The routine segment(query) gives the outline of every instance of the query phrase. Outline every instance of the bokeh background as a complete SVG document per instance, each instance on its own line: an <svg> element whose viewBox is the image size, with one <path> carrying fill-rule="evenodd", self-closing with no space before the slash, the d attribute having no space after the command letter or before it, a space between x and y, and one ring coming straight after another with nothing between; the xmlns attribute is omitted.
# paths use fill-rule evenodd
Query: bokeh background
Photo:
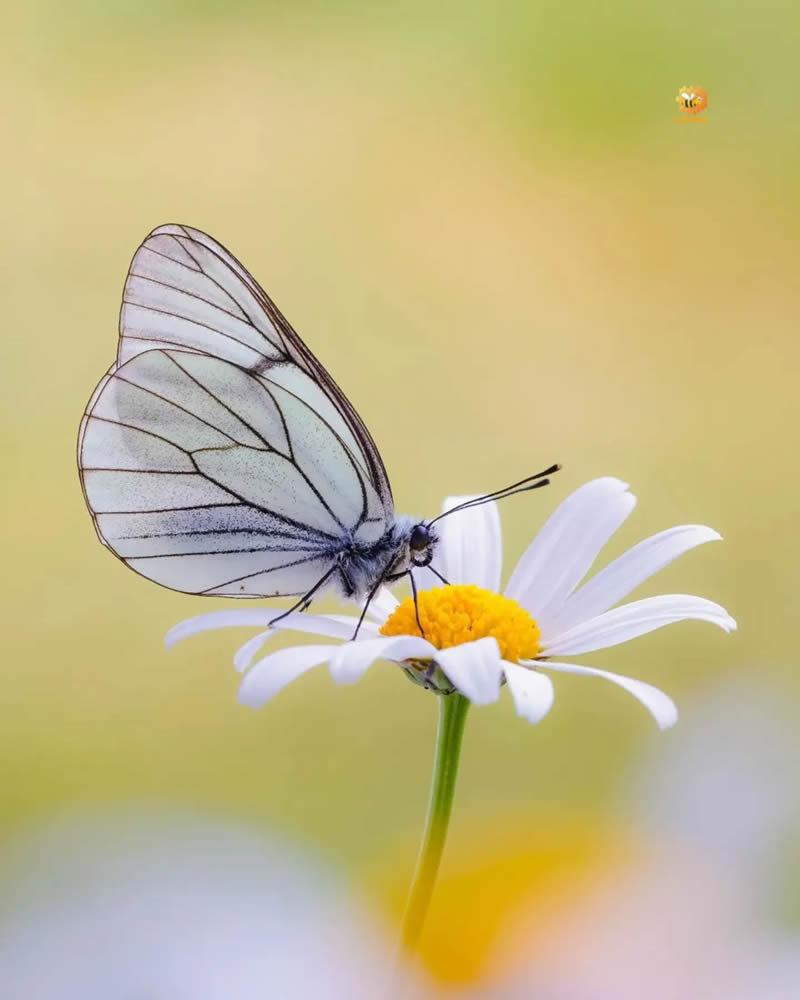
<svg viewBox="0 0 800 1000"><path fill-rule="evenodd" d="M502 511L509 564L560 499L596 474L626 478L641 501L607 556L673 523L709 523L726 538L685 557L640 591L697 593L725 604L741 625L733 637L692 622L592 656L591 662L662 685L686 711L676 730L662 735L624 691L562 676L553 713L535 729L515 718L510 701L471 712L450 848L422 956L433 987L515 997L543 982L552 996L628 996L620 977L627 968L637 997L650 969L707 961L711 996L731 955L752 954L753 996L776 997L797 971L800 897L795 790L797 702L798 327L798 7L784 2L535 3L185 2L34 2L6 12L0 64L3 93L2 220L3 657L0 708L0 811L5 841L23 844L66 812L109 817L117 810L177 810L277 837L330 868L391 932L409 876L425 807L436 703L383 664L352 689L335 689L324 670L310 673L257 714L236 704L235 633L203 636L166 653L161 638L171 624L215 605L160 589L126 570L97 543L75 475L74 440L84 403L114 356L120 291L131 254L151 227L176 220L210 231L248 265L357 405L383 452L400 510L431 515L446 493L491 490L559 460L565 467L548 490L508 500ZM682 122L674 99L683 84L705 87L710 105L699 121ZM695 996L658 972L664 996Z"/></svg>

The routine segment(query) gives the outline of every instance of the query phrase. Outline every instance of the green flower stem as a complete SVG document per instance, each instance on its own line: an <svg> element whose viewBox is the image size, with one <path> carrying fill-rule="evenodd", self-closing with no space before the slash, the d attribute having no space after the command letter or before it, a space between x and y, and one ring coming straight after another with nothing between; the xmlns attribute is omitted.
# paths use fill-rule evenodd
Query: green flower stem
<svg viewBox="0 0 800 1000"><path fill-rule="evenodd" d="M439 722L430 796L424 832L416 870L410 891L402 926L402 946L407 954L415 952L424 924L436 881L448 829L454 795L465 723L470 701L461 694L439 695Z"/></svg>

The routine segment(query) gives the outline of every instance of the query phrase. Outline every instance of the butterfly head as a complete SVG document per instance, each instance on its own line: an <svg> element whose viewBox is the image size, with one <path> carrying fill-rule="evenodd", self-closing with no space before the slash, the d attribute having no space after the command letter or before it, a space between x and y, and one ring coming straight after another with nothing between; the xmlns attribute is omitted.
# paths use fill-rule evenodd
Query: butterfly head
<svg viewBox="0 0 800 1000"><path fill-rule="evenodd" d="M427 524L420 522L413 526L408 540L409 560L412 565L418 567L428 566L431 562L438 539L436 532Z"/></svg>

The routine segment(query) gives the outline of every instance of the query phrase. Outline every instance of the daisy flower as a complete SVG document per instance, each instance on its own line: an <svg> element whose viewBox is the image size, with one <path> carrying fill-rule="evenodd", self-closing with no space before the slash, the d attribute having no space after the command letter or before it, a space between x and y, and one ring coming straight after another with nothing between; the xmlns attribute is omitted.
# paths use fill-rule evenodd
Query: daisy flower
<svg viewBox="0 0 800 1000"><path fill-rule="evenodd" d="M606 679L625 689L647 708L662 730L677 721L677 709L666 693L642 681L563 659L611 647L681 620L702 620L732 632L737 623L721 606L704 598L679 594L662 595L618 605L632 590L682 554L703 543L721 539L716 531L700 525L677 526L643 540L582 583L604 545L632 512L636 500L624 482L607 476L584 484L559 505L522 556L501 594L502 545L499 514L493 502L470 508L443 520L434 564L447 586L430 569L414 570L419 604L408 598L400 602L385 587L373 600L355 639L356 615L317 615L294 612L270 623L283 613L262 609L217 611L181 622L166 635L167 646L203 631L230 626L267 627L235 652L234 665L244 674L238 700L254 708L262 706L290 682L314 667L327 662L334 682L355 683L376 659L394 661L416 682L446 695L456 690L478 705L496 701L505 682L519 715L534 723L545 717L555 699L551 673L569 673ZM280 630L300 631L344 642L285 647L253 662L264 645ZM470 497L450 497L442 507L446 511Z"/></svg>

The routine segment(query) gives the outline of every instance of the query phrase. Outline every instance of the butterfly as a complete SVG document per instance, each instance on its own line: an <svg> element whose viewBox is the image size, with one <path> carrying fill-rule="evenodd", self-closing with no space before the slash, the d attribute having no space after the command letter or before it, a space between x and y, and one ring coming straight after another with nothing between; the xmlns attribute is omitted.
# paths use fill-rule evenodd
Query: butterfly
<svg viewBox="0 0 800 1000"><path fill-rule="evenodd" d="M211 236L189 226L170 224L153 229L135 253L123 288L117 359L95 389L82 419L78 441L78 464L84 496L101 542L134 571L165 587L190 594L245 598L302 597L294 607L306 607L314 595L331 586L344 597L368 601L380 586L431 564L439 540L433 522L396 514L389 479L374 440L349 400L245 267ZM554 467L505 489L468 502L461 507L545 484Z"/></svg>

